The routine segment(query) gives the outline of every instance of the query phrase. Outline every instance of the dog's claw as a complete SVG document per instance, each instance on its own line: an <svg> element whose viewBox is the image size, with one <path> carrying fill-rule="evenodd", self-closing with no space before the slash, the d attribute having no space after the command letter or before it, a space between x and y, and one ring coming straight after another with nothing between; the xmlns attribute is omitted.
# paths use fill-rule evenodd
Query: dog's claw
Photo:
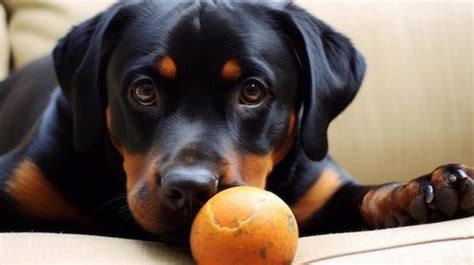
<svg viewBox="0 0 474 265"><path fill-rule="evenodd" d="M468 177L468 176L464 170L458 169L457 170L458 173L462 180L463 179L467 179Z"/></svg>
<svg viewBox="0 0 474 265"><path fill-rule="evenodd" d="M424 190L425 196L425 201L427 204L431 204L434 198L434 190L432 185L427 185L425 188L425 192Z"/></svg>
<svg viewBox="0 0 474 265"><path fill-rule="evenodd" d="M450 183L455 183L457 179L458 178L454 175L449 175L448 179Z"/></svg>

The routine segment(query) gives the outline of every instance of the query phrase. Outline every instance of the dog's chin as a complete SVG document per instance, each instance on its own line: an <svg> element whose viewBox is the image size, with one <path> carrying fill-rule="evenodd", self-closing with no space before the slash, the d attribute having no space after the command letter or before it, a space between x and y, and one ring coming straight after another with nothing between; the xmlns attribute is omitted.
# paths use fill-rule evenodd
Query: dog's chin
<svg viewBox="0 0 474 265"><path fill-rule="evenodd" d="M189 226L182 226L166 232L162 233L158 235L158 240L167 244L172 245L186 246L187 247L189 246L190 230L191 230Z"/></svg>
<svg viewBox="0 0 474 265"><path fill-rule="evenodd" d="M176 228L168 230L164 232L158 233L148 231L144 229L144 228L137 224L133 230L128 231L124 234L121 235L127 238L141 240L157 242L164 243L170 245L176 246L189 247L190 231L191 230L189 226L176 227Z"/></svg>
<svg viewBox="0 0 474 265"><path fill-rule="evenodd" d="M177 226L174 227L161 232L153 232L140 226L142 233L135 239L140 239L142 240L160 242L165 243L169 245L174 245L186 247L189 247L189 243L191 227L187 225Z"/></svg>
<svg viewBox="0 0 474 265"><path fill-rule="evenodd" d="M197 208L184 211L173 209L168 204L159 202L162 201L160 197L156 197L155 194L160 194L160 191L151 192L143 186L135 188L128 194L127 199L128 205L132 216L138 226L151 235L151 239L147 237L147 240L160 241L170 244L180 244L178 245L188 244L191 227L193 221L199 209Z"/></svg>
<svg viewBox="0 0 474 265"><path fill-rule="evenodd" d="M145 225L140 222L140 220L135 220L136 222L141 228L144 231L148 234L146 240L159 241L169 244L177 244L181 245L186 244L189 240L190 233L191 227L191 223L185 222L187 223L177 222L165 226L161 224L159 229L156 229L156 227L151 228L149 225Z"/></svg>
<svg viewBox="0 0 474 265"><path fill-rule="evenodd" d="M159 218L151 218L148 216L144 218L134 218L139 227L148 234L144 240L158 241L174 245L185 245L189 244L189 239L191 227L192 223L188 220L184 220L183 218L176 218L169 215L173 215L169 213L167 214L158 215L166 218L167 222L163 223L163 219Z"/></svg>

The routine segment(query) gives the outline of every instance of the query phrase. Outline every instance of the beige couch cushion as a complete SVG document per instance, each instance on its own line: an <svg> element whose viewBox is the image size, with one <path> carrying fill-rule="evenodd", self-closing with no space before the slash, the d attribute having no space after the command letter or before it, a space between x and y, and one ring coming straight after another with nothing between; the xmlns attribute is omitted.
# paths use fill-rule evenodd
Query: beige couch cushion
<svg viewBox="0 0 474 265"><path fill-rule="evenodd" d="M50 52L57 39L64 35L73 25L78 23L104 9L111 4L112 0L103 0L99 1L93 0L69 1L54 1L50 0L32 1L8 0L4 1L8 11L11 15L9 22L9 32L11 51L13 54L14 66L16 69L36 58L40 57Z"/></svg>
<svg viewBox="0 0 474 265"><path fill-rule="evenodd" d="M299 244L294 263L299 264L314 263L318 264L333 263L345 264L349 262L376 263L398 263L402 262L436 264L474 264L474 217L432 224L363 232L334 234L300 238ZM108 263L119 264L187 264L193 261L187 249L167 246L163 244L143 241L91 236L63 234L29 233L2 233L0 237L0 265L21 264L104 264Z"/></svg>
<svg viewBox="0 0 474 265"><path fill-rule="evenodd" d="M0 4L0 81L5 78L8 72L10 53L10 47L8 38L7 27L7 19L5 10L2 4Z"/></svg>
<svg viewBox="0 0 474 265"><path fill-rule="evenodd" d="M301 238L295 263L308 263L312 262L323 263L334 263L347 264L347 262L358 262L382 264L407 262L418 264L472 264L474 260L474 217L457 220L429 224L371 231L333 234Z"/></svg>

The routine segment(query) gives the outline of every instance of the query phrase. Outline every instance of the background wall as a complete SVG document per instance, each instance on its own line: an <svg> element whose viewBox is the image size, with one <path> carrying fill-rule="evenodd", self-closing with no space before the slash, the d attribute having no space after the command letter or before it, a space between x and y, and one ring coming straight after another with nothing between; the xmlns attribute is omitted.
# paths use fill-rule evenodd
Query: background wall
<svg viewBox="0 0 474 265"><path fill-rule="evenodd" d="M114 2L113 0L32 0L0 0L0 80L6 77L9 71L19 68L35 59L43 56L51 51L55 44L57 39L66 34L73 26L103 10Z"/></svg>
<svg viewBox="0 0 474 265"><path fill-rule="evenodd" d="M351 106L335 120L330 128L330 152L350 172L365 184L406 179L429 172L438 165L450 162L460 162L474 166L474 103L473 66L473 3L469 1L435 1L411 0L385 1L381 0L363 1L310 1L295 1L307 8L314 14L350 37L367 59L368 67L366 78L359 94ZM71 26L105 8L113 0L49 1L27 1L9 0L0 2L0 80L8 71L8 58L12 56L15 68L51 50L57 38L63 35Z"/></svg>
<svg viewBox="0 0 474 265"><path fill-rule="evenodd" d="M450 162L460 162L474 166L474 97L473 74L473 22L472 18L473 6L472 1L366 1L362 2L346 1L295 1L350 38L365 56L368 64L366 77L359 94L351 106L333 122L330 128L330 152L346 169L364 183L377 183L411 178L431 171L438 165Z"/></svg>

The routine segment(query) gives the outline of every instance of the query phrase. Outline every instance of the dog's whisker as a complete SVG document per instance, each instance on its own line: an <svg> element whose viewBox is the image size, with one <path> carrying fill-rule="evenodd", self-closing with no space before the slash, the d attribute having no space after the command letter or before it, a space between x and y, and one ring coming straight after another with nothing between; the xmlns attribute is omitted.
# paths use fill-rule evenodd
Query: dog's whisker
<svg viewBox="0 0 474 265"><path fill-rule="evenodd" d="M126 200L127 193L123 193L118 196L104 203L98 207L93 211L93 215L99 215L101 212L102 211L108 207L112 206L115 203L122 202L122 200Z"/></svg>

